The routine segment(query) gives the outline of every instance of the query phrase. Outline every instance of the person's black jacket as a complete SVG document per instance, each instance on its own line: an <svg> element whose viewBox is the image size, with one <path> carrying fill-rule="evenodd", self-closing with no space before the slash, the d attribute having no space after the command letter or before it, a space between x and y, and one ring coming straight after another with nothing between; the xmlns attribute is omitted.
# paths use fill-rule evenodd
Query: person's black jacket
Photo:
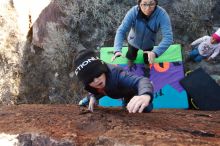
<svg viewBox="0 0 220 146"><path fill-rule="evenodd" d="M137 76L123 70L122 68L107 64L108 72L107 70L106 77L106 81L105 92L107 96L117 99L120 98L131 99L133 96L138 95L142 95L147 94L151 96L151 103L153 99L153 87L148 78L144 77ZM105 95L102 95L97 92L96 89L93 88L89 86L85 87L85 89L91 93L98 99Z"/></svg>

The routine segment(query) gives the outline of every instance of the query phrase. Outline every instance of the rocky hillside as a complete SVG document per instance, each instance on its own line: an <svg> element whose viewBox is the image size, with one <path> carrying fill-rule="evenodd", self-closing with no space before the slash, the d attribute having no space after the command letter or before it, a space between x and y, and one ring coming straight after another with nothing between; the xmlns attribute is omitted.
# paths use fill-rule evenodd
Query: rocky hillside
<svg viewBox="0 0 220 146"><path fill-rule="evenodd" d="M115 0L71 0L46 0L42 1L32 0L1 0L0 3L0 80L0 103L6 104L35 103L75 103L83 93L83 89L74 76L72 68L72 62L76 51L83 48L92 49L98 49L103 46L112 46L115 32L127 10L136 4L136 0L123 1ZM212 34L220 25L219 12L220 1L216 0L192 0L188 1L182 0L177 1L171 0L159 0L159 4L165 8L171 17L174 35L175 43L180 43L183 47L184 55L188 51L186 45L198 37L208 34ZM220 78L219 75L220 73L219 56L217 61L211 63L203 62L199 64L192 64L186 63L186 69L193 69L201 66L205 68L209 74L219 82Z"/></svg>

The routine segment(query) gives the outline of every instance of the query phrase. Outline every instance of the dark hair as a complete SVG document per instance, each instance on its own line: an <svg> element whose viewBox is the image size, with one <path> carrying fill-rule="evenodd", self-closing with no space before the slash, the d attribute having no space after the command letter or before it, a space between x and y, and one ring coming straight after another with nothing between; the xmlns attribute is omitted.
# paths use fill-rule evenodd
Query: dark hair
<svg viewBox="0 0 220 146"><path fill-rule="evenodd" d="M142 0L137 0L138 4L139 6ZM156 6L158 4L158 0L153 0L156 2Z"/></svg>

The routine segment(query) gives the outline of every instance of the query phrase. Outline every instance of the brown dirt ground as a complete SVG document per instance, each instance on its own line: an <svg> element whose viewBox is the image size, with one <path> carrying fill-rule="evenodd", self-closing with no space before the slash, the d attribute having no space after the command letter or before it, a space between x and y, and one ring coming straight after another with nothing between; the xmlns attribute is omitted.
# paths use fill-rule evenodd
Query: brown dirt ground
<svg viewBox="0 0 220 146"><path fill-rule="evenodd" d="M40 105L34 104L31 105L0 106L0 133L14 134L33 133L37 133L41 135L45 135L58 141L63 139L67 139L72 142L73 145L170 145L176 145L180 146L184 145L220 145L220 111L215 112L211 111L178 110L171 109L155 110L151 113L134 114L130 114L126 111L119 108L105 108L99 107L92 113L87 111L87 107L80 107L76 105Z"/></svg>

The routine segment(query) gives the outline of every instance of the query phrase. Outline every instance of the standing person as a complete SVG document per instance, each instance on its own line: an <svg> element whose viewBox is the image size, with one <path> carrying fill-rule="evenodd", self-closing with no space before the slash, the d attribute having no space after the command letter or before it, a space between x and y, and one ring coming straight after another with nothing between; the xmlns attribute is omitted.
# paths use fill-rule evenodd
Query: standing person
<svg viewBox="0 0 220 146"><path fill-rule="evenodd" d="M194 41L190 44L190 47L194 49L189 53L189 58L186 60L193 60L195 62L201 62L202 60L207 58L208 61L214 59L220 52L220 28L211 36L204 36Z"/></svg>
<svg viewBox="0 0 220 146"><path fill-rule="evenodd" d="M144 77L140 77L129 73L118 67L105 63L98 58L93 51L84 50L79 52L78 56L74 59L75 74L78 78L84 85L85 89L86 90L95 96L91 96L89 103L89 110L93 111L96 100L106 95L112 98L117 98L115 99L124 98L127 105L126 107L129 113L135 113L150 112L153 108L152 102L153 98L153 88L148 78Z"/></svg>
<svg viewBox="0 0 220 146"><path fill-rule="evenodd" d="M170 19L167 13L162 7L158 6L158 0L138 0L138 5L134 6L128 11L121 24L117 30L114 43L114 47L115 49L113 58L112 56L112 61L117 57L122 56L121 49L126 36L126 33L129 32L127 39L128 41L128 51L126 55L129 61L127 64L132 65L134 60L136 59L138 49L144 50L144 60L146 64L154 62L155 57L159 57L162 53L166 51L173 42L173 36ZM155 43L156 39L156 34L160 28L162 35L162 40L157 47L154 48Z"/></svg>

